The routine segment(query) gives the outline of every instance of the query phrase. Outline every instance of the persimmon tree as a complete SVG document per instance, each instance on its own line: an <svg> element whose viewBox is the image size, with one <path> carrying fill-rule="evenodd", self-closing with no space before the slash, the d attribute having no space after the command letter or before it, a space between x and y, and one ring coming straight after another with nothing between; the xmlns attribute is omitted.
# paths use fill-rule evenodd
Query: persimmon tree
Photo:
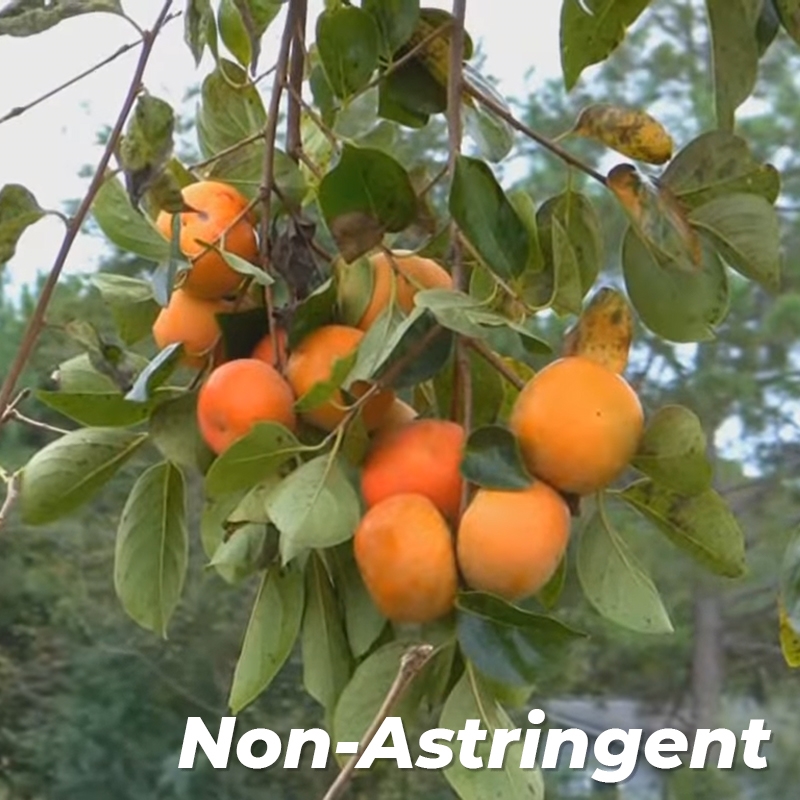
<svg viewBox="0 0 800 800"><path fill-rule="evenodd" d="M561 486L541 464L540 424L523 436L518 400L559 357L595 362L607 380L623 380L637 324L668 343L705 342L725 318L732 283L750 281L780 291L779 171L757 159L736 129L736 112L753 90L760 58L780 28L800 42L800 4L791 0L707 1L714 72L716 127L679 144L648 111L600 103L586 108L556 142L521 121L474 66L474 41L464 26L466 0L454 0L452 14L412 0L329 2L316 20L309 19L305 0L189 0L181 11L187 45L198 63L210 51L215 67L203 77L194 128L202 161L184 164L175 156L176 112L147 89L147 64L162 29L178 12L168 0L141 39L139 60L86 196L72 216L17 355L0 389L0 424L39 424L23 411L31 389L17 385L46 319L48 305L75 240L90 214L110 243L153 264L139 279L102 273L93 280L118 325L114 340L79 322L68 331L86 352L60 365L60 390L35 393L70 425L6 481L0 524L15 504L26 524L50 524L92 498L135 453L154 453L121 507L114 575L119 602L137 624L165 638L185 582L189 549L199 547L233 593L257 586L228 698L235 715L265 691L299 642L306 690L323 706L333 741L368 741L384 715L397 712L410 722L421 707L438 709L442 727L455 729L476 716L489 728L511 727L506 707L527 699L547 658L584 636L560 617L559 593L570 571L599 615L643 635L671 632L673 626L653 580L625 540L634 525L650 525L711 572L734 580L746 572L744 538L734 515L716 491L702 427L689 407L644 408L644 431L623 425L630 439L607 472L604 442L552 418L548 449L578 467L600 460L602 481ZM530 597L478 592L461 571L435 620L408 620L387 612L352 544L367 511L360 474L380 435L365 413L380 393L393 393L414 416L452 420L463 429L458 510L439 526L457 540L461 521L471 507L470 537L493 556L492 513L476 513L475 497L520 492L550 481L571 514L570 542ZM379 288L378 256L392 277L388 300L346 353L328 357L328 372L294 398L299 425L257 420L225 447L211 447L198 422L198 397L219 365L249 358L271 335L270 366L293 385L291 358L311 336L332 325L358 329ZM560 32L565 91L570 92L589 67L613 56L631 24L647 25L648 0L563 0ZM209 257L234 274L233 287L212 311L217 338L190 352L187 336L156 349L153 325L178 292L190 292ZM443 773L460 797L540 798L544 789L539 772L520 772L511 746L502 773L467 770L456 761ZM503 187L497 175L520 137L534 141L542 155L564 165L563 191L547 199ZM19 2L0 12L0 35L31 36L82 12L124 14L120 0ZM182 235L189 218L212 213L191 205L185 188L204 182L225 185L244 199L241 207L213 240ZM19 237L47 213L23 185L0 189L0 263L12 259ZM796 546L789 552L782 586L780 635L788 663L800 666L800 584ZM422 130L438 117L447 121L448 141L439 169L397 158L396 140ZM604 230L585 180L615 199L628 227L608 274ZM445 286L406 276L401 265L408 251L435 261L450 276ZM270 25L283 25L277 62L262 74L260 41ZM203 510L199 530L189 530L187 478L201 478ZM603 163L587 163L569 148L578 136L605 146ZM235 251L229 232L251 225L254 252ZM352 775L356 757L347 759L327 798L340 796ZM563 389L565 407L580 393L593 403L592 382ZM546 340L553 315L571 328L561 341ZM332 424L320 425L321 409L338 411Z"/></svg>

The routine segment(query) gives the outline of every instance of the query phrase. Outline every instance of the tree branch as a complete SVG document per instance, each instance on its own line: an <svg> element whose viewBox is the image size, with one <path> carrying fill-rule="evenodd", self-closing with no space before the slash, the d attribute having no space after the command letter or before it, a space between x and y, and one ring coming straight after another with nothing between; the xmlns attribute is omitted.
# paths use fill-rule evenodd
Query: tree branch
<svg viewBox="0 0 800 800"><path fill-rule="evenodd" d="M575 167L605 186L607 185L606 177L545 136L537 132L515 117L493 99L465 80L463 86L464 92L488 108L512 127L527 136L571 166Z"/></svg>
<svg viewBox="0 0 800 800"><path fill-rule="evenodd" d="M270 264L270 229L272 206L272 192L274 184L274 169L277 132L282 92L287 81L287 77L290 48L295 29L295 23L300 5L305 0L289 0L286 19L277 60L274 81L267 114L267 120L264 132L265 142L261 191L262 217L260 227L260 261L262 269L268 273ZM271 331L274 327L275 321L273 297L271 286L266 286L263 291ZM275 346L276 366L281 372L284 366L284 357L283 348Z"/></svg>
<svg viewBox="0 0 800 800"><path fill-rule="evenodd" d="M514 387L521 391L525 385L525 381L510 368L506 364L502 359L481 341L469 339L466 343L468 347L480 356Z"/></svg>
<svg viewBox="0 0 800 800"><path fill-rule="evenodd" d="M79 233L96 195L104 180L104 173L116 148L126 120L134 104L140 88L143 75L158 35L166 20L173 0L165 0L151 30L144 33L142 50L122 107L97 167L89 188L66 232L55 261L27 327L23 340L0 389L0 418L6 409L12 394L43 327L46 311L73 244Z"/></svg>
<svg viewBox="0 0 800 800"><path fill-rule="evenodd" d="M289 156L298 162L301 148L301 107L297 98L301 96L305 62L305 35L307 20L307 0L297 0L296 16L294 26L290 61L288 82L293 91L288 98L286 148Z"/></svg>
<svg viewBox="0 0 800 800"><path fill-rule="evenodd" d="M466 0L453 0L453 24L450 34L450 42L447 95L448 151L448 169L452 186L461 149L462 135L462 112L464 31L466 7ZM453 403L452 416L460 421L468 435L472 425L473 407L473 395L469 354L463 337L457 335L455 351ZM456 290L467 291L467 279L464 269L462 248L457 224L451 221L452 275ZM469 495L469 484L465 480L461 501L460 514L466 507Z"/></svg>
<svg viewBox="0 0 800 800"><path fill-rule="evenodd" d="M0 529L1 531L18 496L18 473L14 473L5 480L6 486L6 495L0 511Z"/></svg>
<svg viewBox="0 0 800 800"><path fill-rule="evenodd" d="M336 800L343 794L352 778L352 774L359 759L376 734L382 724L411 683L429 661L434 651L433 645L421 644L412 647L403 654L397 675L376 716L359 744L357 752L347 762L321 800Z"/></svg>

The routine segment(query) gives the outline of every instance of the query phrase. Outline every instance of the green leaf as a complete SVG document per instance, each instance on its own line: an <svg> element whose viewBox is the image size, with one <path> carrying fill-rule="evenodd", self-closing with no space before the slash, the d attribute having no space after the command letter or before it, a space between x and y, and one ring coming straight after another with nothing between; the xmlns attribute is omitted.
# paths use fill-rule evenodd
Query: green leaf
<svg viewBox="0 0 800 800"><path fill-rule="evenodd" d="M758 48L759 57L763 57L777 36L780 31L781 21L777 7L782 0L764 0L758 18L756 29L756 37Z"/></svg>
<svg viewBox="0 0 800 800"><path fill-rule="evenodd" d="M209 563L209 567L213 567L227 583L234 585L239 583L256 572L264 566L263 557L268 534L267 525L251 523L239 527L230 534L229 538L220 543Z"/></svg>
<svg viewBox="0 0 800 800"><path fill-rule="evenodd" d="M294 348L310 333L319 327L336 321L337 288L333 281L328 279L316 289L295 308L290 327L288 342L290 350Z"/></svg>
<svg viewBox="0 0 800 800"><path fill-rule="evenodd" d="M351 262L378 245L386 232L398 232L406 228L414 219L417 205L416 195L408 175L398 162L382 151L345 144L339 162L321 181L318 194L319 203L329 229L345 261Z"/></svg>
<svg viewBox="0 0 800 800"><path fill-rule="evenodd" d="M210 0L187 0L184 16L184 39L192 54L197 67L200 63L206 46L210 41L213 50L216 50L216 25Z"/></svg>
<svg viewBox="0 0 800 800"><path fill-rule="evenodd" d="M285 565L306 549L326 548L340 543L352 537L360 519L361 511L357 493L345 474L337 458L326 454L310 460L293 472L276 487L267 499L267 510L272 521L281 532L280 551Z"/></svg>
<svg viewBox="0 0 800 800"><path fill-rule="evenodd" d="M244 490L218 497L206 497L200 521L200 537L204 552L208 560L212 559L223 542L227 531L226 524L229 516L237 507L244 496Z"/></svg>
<svg viewBox="0 0 800 800"><path fill-rule="evenodd" d="M491 270L504 279L508 280L523 273L527 266L530 252L529 233L488 166L480 160L459 155L449 197L449 209L459 228Z"/></svg>
<svg viewBox="0 0 800 800"><path fill-rule="evenodd" d="M378 65L380 50L380 32L373 15L362 9L348 6L326 11L318 17L316 27L316 40L319 56L329 82L336 95L346 99L366 86Z"/></svg>
<svg viewBox="0 0 800 800"><path fill-rule="evenodd" d="M774 292L778 290L780 282L780 226L776 211L766 199L754 194L739 193L716 198L694 210L690 216L690 220L694 226L708 233L724 260L734 269L746 277L759 283L765 288Z"/></svg>
<svg viewBox="0 0 800 800"><path fill-rule="evenodd" d="M756 31L759 16L764 0L706 0L706 4L712 40L717 127L724 130L733 131L736 110L751 94L755 86L758 72L759 52Z"/></svg>
<svg viewBox="0 0 800 800"><path fill-rule="evenodd" d="M213 462L206 476L205 487L208 494L218 496L234 492L240 489L248 489L274 473L290 460L308 448L300 443L291 431L278 423L260 422L255 424L248 434L236 441Z"/></svg>
<svg viewBox="0 0 800 800"><path fill-rule="evenodd" d="M772 0L780 20L780 23L789 35L796 43L800 43L800 2L797 0ZM770 5L770 0L766 0L765 5Z"/></svg>
<svg viewBox="0 0 800 800"><path fill-rule="evenodd" d="M104 485L147 439L146 434L136 433L122 429L104 428L83 428L68 433L47 445L35 454L22 470L20 497L23 522L33 525L47 523L66 515L87 501Z"/></svg>
<svg viewBox="0 0 800 800"><path fill-rule="evenodd" d="M317 383L295 402L294 406L296 413L304 413L319 407L329 401L344 384L356 361L358 354L356 350L344 357L335 359L331 366L331 374L329 379Z"/></svg>
<svg viewBox="0 0 800 800"><path fill-rule="evenodd" d="M482 674L505 685L527 686L540 679L543 671L556 660L564 647L584 635L551 617L529 612L490 594L468 592L460 594L456 602L458 639L463 653Z"/></svg>
<svg viewBox="0 0 800 800"><path fill-rule="evenodd" d="M231 252L223 250L215 247L227 264L235 271L243 276L251 278L254 283L265 287L273 284L274 280L269 273L239 256Z"/></svg>
<svg viewBox="0 0 800 800"><path fill-rule="evenodd" d="M463 730L468 720L480 720L482 728L488 731L486 738L477 744L473 753L482 760L483 769L469 769L460 762L459 753L460 743L454 741L448 745L453 751L453 761L443 770L444 777L462 800L545 800L545 790L540 769L520 769L523 741L511 742L505 750L505 757L500 768L487 769L495 730L499 729L514 730L516 726L500 705L486 682L472 672L469 667L451 691L443 707L438 727L456 731Z"/></svg>
<svg viewBox="0 0 800 800"><path fill-rule="evenodd" d="M566 581L568 561L566 554L561 560L554 574L543 588L538 592L536 596L540 603L548 610L552 610L556 605L562 594Z"/></svg>
<svg viewBox="0 0 800 800"><path fill-rule="evenodd" d="M19 37L25 37L37 34L47 30L67 19L81 14L103 12L118 14L124 13L119 0L50 0L46 6L39 0L15 0L0 11L0 35L7 35Z"/></svg>
<svg viewBox="0 0 800 800"><path fill-rule="evenodd" d="M674 342L687 342L704 341L713 338L715 327L726 317L729 301L729 285L724 267L718 256L707 247L703 247L703 260L698 270L690 272L659 260L633 227L629 228L623 240L622 259L625 284L632 303L645 325L657 335Z"/></svg>
<svg viewBox="0 0 800 800"><path fill-rule="evenodd" d="M156 405L165 398L154 397L150 403L138 403L127 400L118 392L70 392L37 390L36 397L43 403L85 426L110 427L122 427L134 425L144 420Z"/></svg>
<svg viewBox="0 0 800 800"><path fill-rule="evenodd" d="M785 552L780 572L780 594L789 622L795 631L800 631L800 536L795 534Z"/></svg>
<svg viewBox="0 0 800 800"><path fill-rule="evenodd" d="M677 493L648 479L644 479L631 484L619 496L640 513L678 547L684 550L710 571L726 577L735 578L746 573L744 536L736 519L719 494L710 489L696 495L688 496Z"/></svg>
<svg viewBox="0 0 800 800"><path fill-rule="evenodd" d="M166 638L168 624L182 593L188 562L188 542L184 477L179 468L165 461L151 467L141 474L131 490L121 514L115 549L114 578L115 590L126 612L137 624Z"/></svg>
<svg viewBox="0 0 800 800"><path fill-rule="evenodd" d="M120 163L124 171L128 193L132 205L137 206L146 191L153 187L162 175L171 157L174 143L175 114L171 106L165 101L144 92L139 96L126 128L125 134L121 137L118 150ZM180 195L176 179L167 178L174 181L172 194Z"/></svg>
<svg viewBox="0 0 800 800"><path fill-rule="evenodd" d="M622 43L627 31L649 4L650 0L564 0L561 11L560 34L561 63L567 91L574 87L583 71L588 67L603 61Z"/></svg>
<svg viewBox="0 0 800 800"><path fill-rule="evenodd" d="M101 272L92 276L92 282L99 291L105 303L109 308L114 319L117 331L123 342L129 345L137 343L149 334L161 309L155 299L151 285L146 281L112 273Z"/></svg>
<svg viewBox="0 0 800 800"><path fill-rule="evenodd" d="M259 585L234 674L228 703L233 715L237 715L267 689L291 653L299 633L304 610L305 600L303 575L295 569L281 571L273 567L264 573Z"/></svg>
<svg viewBox="0 0 800 800"><path fill-rule="evenodd" d="M345 626L350 649L356 659L365 655L378 638L385 627L387 622L375 605L365 585L355 561L351 542L346 542L327 551L330 561L336 589L343 603Z"/></svg>
<svg viewBox="0 0 800 800"><path fill-rule="evenodd" d="M218 17L219 30L222 41L243 67L252 66L253 74L257 66L260 50L261 38L271 23L280 11L282 3L278 0L221 0Z"/></svg>
<svg viewBox="0 0 800 800"><path fill-rule="evenodd" d="M214 455L202 438L197 421L197 392L187 392L175 398L159 403L150 415L149 430L151 439L165 459L183 468L197 470L201 473L205 473L214 459Z"/></svg>
<svg viewBox="0 0 800 800"><path fill-rule="evenodd" d="M593 514L584 527L579 538L577 557L578 576L585 596L602 616L623 627L645 634L657 634L672 633L674 629L655 585L625 540L612 525L601 504L599 513Z"/></svg>
<svg viewBox="0 0 800 800"><path fill-rule="evenodd" d="M83 353L59 364L52 377L61 392L68 393L118 393L119 389L109 377L96 369L87 353Z"/></svg>
<svg viewBox="0 0 800 800"><path fill-rule="evenodd" d="M201 89L201 101L197 116L198 143L204 158L210 158L261 131L266 123L266 113L259 92L248 80L246 71L235 63L222 59L215 70L204 79ZM255 142L240 149L239 159L255 158L263 143Z"/></svg>
<svg viewBox="0 0 800 800"><path fill-rule="evenodd" d="M713 470L706 454L707 442L700 420L691 410L678 405L668 405L659 409L650 419L632 464L656 483L685 495L698 494L710 488Z"/></svg>
<svg viewBox="0 0 800 800"><path fill-rule="evenodd" d="M332 717L338 699L351 676L352 666L349 648L335 593L328 574L321 559L315 556L310 559L306 571L306 605L301 634L303 666L303 681L306 691L322 705L328 715Z"/></svg>
<svg viewBox="0 0 800 800"><path fill-rule="evenodd" d="M597 213L589 198L580 193L569 190L544 202L537 213L537 226L543 249L545 267L558 276L557 288L554 305L558 306L561 297L567 297L580 291L581 300L593 286L604 262L604 247L601 223ZM552 223L555 218L563 228L563 236L551 234ZM570 276L574 276L574 265L578 273L578 285L573 289L566 289L571 283ZM565 255L566 247L571 251Z"/></svg>
<svg viewBox="0 0 800 800"><path fill-rule="evenodd" d="M480 102L470 102L463 105L462 110L465 132L474 142L483 158L494 163L500 163L508 156L514 146L515 133L508 123ZM494 86L469 64L464 64L463 70L465 78L470 84L495 101L499 106L512 113L504 97L495 90Z"/></svg>
<svg viewBox="0 0 800 800"><path fill-rule="evenodd" d="M181 343L174 343L161 350L138 375L134 384L130 390L125 396L126 400L142 403L146 403L152 398L154 390L163 384L176 368L183 354L183 347Z"/></svg>
<svg viewBox="0 0 800 800"><path fill-rule="evenodd" d="M379 29L385 52L391 55L407 42L413 33L419 18L420 10L420 0L362 0L361 7L367 12L372 15Z"/></svg>
<svg viewBox="0 0 800 800"><path fill-rule="evenodd" d="M23 186L18 184L5 184L0 191L0 267L7 262L14 256L19 239L27 228L35 223L45 215L45 211L41 208L33 194Z"/></svg>
<svg viewBox="0 0 800 800"><path fill-rule="evenodd" d="M522 461L518 443L512 432L503 426L492 425L475 429L470 434L467 441L460 471L468 481L483 487L494 489L512 490L529 488L533 480L528 474Z"/></svg>
<svg viewBox="0 0 800 800"><path fill-rule="evenodd" d="M129 198L120 181L108 173L92 205L92 210L95 220L102 231L111 242L122 249L154 262L164 262L170 258L170 243L155 227L149 219L132 206Z"/></svg>
<svg viewBox="0 0 800 800"><path fill-rule="evenodd" d="M721 196L743 192L762 196L770 203L774 203L780 191L780 175L774 166L762 164L754 158L745 139L726 131L710 131L699 136L683 148L672 160L660 179L684 205L691 210Z"/></svg>

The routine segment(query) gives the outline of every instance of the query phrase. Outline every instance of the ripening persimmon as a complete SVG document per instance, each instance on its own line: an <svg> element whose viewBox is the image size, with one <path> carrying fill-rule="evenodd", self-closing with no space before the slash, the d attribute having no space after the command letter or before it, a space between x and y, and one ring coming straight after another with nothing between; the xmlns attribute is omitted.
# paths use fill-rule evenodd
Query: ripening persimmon
<svg viewBox="0 0 800 800"><path fill-rule="evenodd" d="M200 181L184 187L182 194L184 201L193 210L180 213L180 249L192 263L191 269L184 273L182 288L194 296L205 299L217 299L233 293L243 281L243 276L231 268L218 252L201 243L215 244L250 262L257 260L258 248L252 215L241 216L249 204L247 200L235 187L216 181ZM162 211L157 217L156 226L167 239L172 239L172 214ZM219 239L224 233L224 242Z"/></svg>
<svg viewBox="0 0 800 800"><path fill-rule="evenodd" d="M256 422L277 422L292 430L296 427L294 408L295 397L289 385L275 368L257 359L235 359L214 369L198 393L197 416L200 433L207 444L217 454L222 453L235 441L248 433Z"/></svg>
<svg viewBox="0 0 800 800"><path fill-rule="evenodd" d="M260 340L252 352L251 357L265 362L272 366L276 366L275 338L272 333L268 333ZM277 339L280 350L285 360L287 354L288 336L284 329L278 329Z"/></svg>
<svg viewBox="0 0 800 800"><path fill-rule="evenodd" d="M449 613L453 609L457 588L457 568L451 533L444 518L433 503L425 496L414 493L395 495L380 502L365 513L354 535L354 551L356 562L369 594L382 614L394 622L420 624L433 621Z"/></svg>
<svg viewBox="0 0 800 800"><path fill-rule="evenodd" d="M360 329L366 331L389 304L392 294L392 283L396 285L395 299L399 308L407 314L413 310L415 293L420 289L431 289L436 288L453 289L452 276L436 262L431 259L401 251L393 253L393 262L385 252L381 251L368 258L372 268L373 283L371 297L356 326Z"/></svg>
<svg viewBox="0 0 800 800"><path fill-rule="evenodd" d="M199 368L203 366L209 354L218 352L217 344L221 341L221 331L215 314L233 311L233 303L223 300L205 300L197 298L180 289L172 291L168 305L161 310L154 323L152 331L156 343L160 350L179 341L184 347L184 363L188 366Z"/></svg>
<svg viewBox="0 0 800 800"><path fill-rule="evenodd" d="M386 434L375 441L365 459L361 474L361 488L365 503L369 508L394 494L419 493L429 498L450 521L457 521L463 487L463 480L460 469L466 435L463 426L448 420L424 419L411 422L392 433Z"/></svg>
<svg viewBox="0 0 800 800"><path fill-rule="evenodd" d="M563 498L553 489L542 481L537 481L528 488L518 491L479 489L465 510L459 525L457 539L457 561L468 585L475 590L493 593L510 601L521 600L538 592L552 577L565 552L569 540L570 512Z"/></svg>
<svg viewBox="0 0 800 800"><path fill-rule="evenodd" d="M551 363L531 378L517 397L510 418L510 427L518 438L523 458L530 472L561 491L581 495L592 493L606 487L622 473L636 452L643 431L644 415L638 396L622 376L591 360L578 356L570 356Z"/></svg>
<svg viewBox="0 0 800 800"><path fill-rule="evenodd" d="M335 363L339 360L348 357L355 351L364 335L363 331L347 326L332 324L319 327L306 336L290 354L286 367L287 378L296 396L301 399L316 385L331 379ZM337 389L330 399L300 415L309 423L325 431L331 431L343 421L347 411L342 391ZM365 401L362 411L362 418L368 432L377 429L394 401L394 392L382 389ZM355 382L349 392L355 397L362 397L371 387L366 382Z"/></svg>

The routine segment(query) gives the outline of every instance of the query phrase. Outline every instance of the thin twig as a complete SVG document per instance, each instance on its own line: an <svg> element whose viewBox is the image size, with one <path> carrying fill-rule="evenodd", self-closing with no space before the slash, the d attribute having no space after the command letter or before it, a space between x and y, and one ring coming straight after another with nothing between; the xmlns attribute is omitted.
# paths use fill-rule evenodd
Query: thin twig
<svg viewBox="0 0 800 800"><path fill-rule="evenodd" d="M485 360L489 365L518 390L522 390L525 385L525 381L518 375L495 353L481 341L470 339L466 341L466 345Z"/></svg>
<svg viewBox="0 0 800 800"><path fill-rule="evenodd" d="M24 415L16 409L12 409L5 417L6 421L10 419L33 428L61 435L69 434L69 431L31 418Z"/></svg>
<svg viewBox="0 0 800 800"><path fill-rule="evenodd" d="M0 389L0 416L6 408L17 383L43 327L46 312L56 286L73 244L79 233L96 195L104 180L104 173L116 148L126 120L135 102L140 89L143 75L158 35L165 22L173 0L165 0L151 30L145 33L142 50L122 107L108 140L88 190L66 232L55 261L26 329L23 340Z"/></svg>
<svg viewBox="0 0 800 800"><path fill-rule="evenodd" d="M296 88L290 84L286 86L287 91L311 120L329 141L334 149L338 149L340 143L337 137L325 123L312 107L304 100Z"/></svg>
<svg viewBox="0 0 800 800"><path fill-rule="evenodd" d="M265 141L261 193L262 215L260 230L260 262L263 270L269 273L270 257L270 230L276 142L281 96L287 80L287 75L290 47L294 34L294 28L299 3L304 0L289 0L286 19L277 60L274 81L267 114L267 120L264 132ZM272 286L264 286L264 298L268 316L270 330L274 329L275 319ZM276 346L275 351L275 365L279 371L283 371L284 365L283 348Z"/></svg>
<svg viewBox="0 0 800 800"><path fill-rule="evenodd" d="M488 108L512 127L530 138L568 164L582 171L603 185L607 185L606 177L545 136L539 133L518 119L493 99L467 81L463 81L463 88L464 92Z"/></svg>
<svg viewBox="0 0 800 800"><path fill-rule="evenodd" d="M359 759L408 687L429 661L434 651L433 645L421 644L412 647L403 654L397 675L376 716L359 744L357 752L346 763L324 796L321 800L337 800L345 791L351 779Z"/></svg>
<svg viewBox="0 0 800 800"><path fill-rule="evenodd" d="M287 154L296 161L299 159L301 146L301 108L296 98L301 95L304 76L305 58L305 33L307 21L307 0L298 0L296 9L289 69L288 84L292 89L288 100L287 113L287 122L286 145Z"/></svg>
<svg viewBox="0 0 800 800"><path fill-rule="evenodd" d="M19 494L18 485L18 473L13 473L10 477L6 479L6 495L0 511L0 529L1 531Z"/></svg>
<svg viewBox="0 0 800 800"><path fill-rule="evenodd" d="M296 149L295 155L309 170L313 174L317 180L322 180L323 174L321 170L305 152L301 149Z"/></svg>
<svg viewBox="0 0 800 800"><path fill-rule="evenodd" d="M143 38L121 46L118 50L91 67L25 105L16 107L12 109L0 118L0 124L22 115L33 108L111 63L126 53L142 44ZM183 12L177 12L165 18L164 25L179 16Z"/></svg>
<svg viewBox="0 0 800 800"><path fill-rule="evenodd" d="M264 138L264 131L260 130L224 149L204 160L188 165L186 169L195 170L204 168L250 144Z"/></svg>

